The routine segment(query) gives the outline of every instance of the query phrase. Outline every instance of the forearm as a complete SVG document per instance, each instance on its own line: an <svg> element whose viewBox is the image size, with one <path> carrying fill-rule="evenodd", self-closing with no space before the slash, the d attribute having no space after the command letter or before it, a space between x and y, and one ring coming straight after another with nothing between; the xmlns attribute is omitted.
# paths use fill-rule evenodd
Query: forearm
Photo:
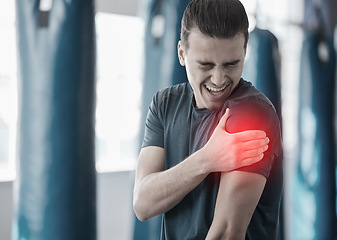
<svg viewBox="0 0 337 240"><path fill-rule="evenodd" d="M144 177L135 188L134 197L134 207L137 217L142 221L144 221L168 211L174 207L206 177L209 173L209 167L204 159L203 153L199 150L174 167L164 171L152 173Z"/></svg>

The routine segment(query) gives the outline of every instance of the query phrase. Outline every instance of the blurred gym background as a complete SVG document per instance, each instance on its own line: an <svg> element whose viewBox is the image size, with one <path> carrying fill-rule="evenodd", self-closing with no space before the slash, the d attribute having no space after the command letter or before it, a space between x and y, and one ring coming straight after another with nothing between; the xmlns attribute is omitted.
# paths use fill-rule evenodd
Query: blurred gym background
<svg viewBox="0 0 337 240"><path fill-rule="evenodd" d="M189 0L15 0L17 1L0 1L0 240L54 239L145 240L159 239L160 217L141 223L136 219L132 209L132 196L134 172L143 132L143 126L148 104L156 91L167 86L186 81L184 69L179 65L176 53L176 46L179 39L180 19ZM242 0L250 19L250 37L243 77L254 84L272 100L282 121L285 171L284 193L281 218L282 240L337 240L336 215L336 96L337 2L332 0Z"/></svg>

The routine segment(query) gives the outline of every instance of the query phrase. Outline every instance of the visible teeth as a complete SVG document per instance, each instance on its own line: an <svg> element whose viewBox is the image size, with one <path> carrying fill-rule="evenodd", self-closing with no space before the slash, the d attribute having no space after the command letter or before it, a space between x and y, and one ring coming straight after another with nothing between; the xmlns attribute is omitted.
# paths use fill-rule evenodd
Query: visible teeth
<svg viewBox="0 0 337 240"><path fill-rule="evenodd" d="M205 85L206 88L210 91L214 92L218 92L222 91L227 87L225 86L222 88L216 88L209 86Z"/></svg>

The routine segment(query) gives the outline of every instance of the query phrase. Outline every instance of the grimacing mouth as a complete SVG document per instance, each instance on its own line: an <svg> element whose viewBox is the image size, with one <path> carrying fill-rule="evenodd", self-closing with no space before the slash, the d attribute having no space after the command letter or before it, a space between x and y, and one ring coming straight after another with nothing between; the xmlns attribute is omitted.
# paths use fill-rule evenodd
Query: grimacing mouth
<svg viewBox="0 0 337 240"><path fill-rule="evenodd" d="M211 94L216 95L217 95L224 91L224 90L231 84L229 83L224 86L220 88L216 88L211 86L209 86L205 84L204 85L205 87Z"/></svg>

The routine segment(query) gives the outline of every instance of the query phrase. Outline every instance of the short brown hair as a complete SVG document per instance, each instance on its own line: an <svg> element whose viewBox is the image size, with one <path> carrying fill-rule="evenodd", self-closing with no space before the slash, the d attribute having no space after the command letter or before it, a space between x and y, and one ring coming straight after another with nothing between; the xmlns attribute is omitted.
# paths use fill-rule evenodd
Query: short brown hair
<svg viewBox="0 0 337 240"><path fill-rule="evenodd" d="M211 37L222 38L228 39L240 33L244 33L245 41L244 49L247 45L249 36L248 30L249 24L247 15L243 5L239 0L192 0L186 8L183 15L181 25L181 40L183 45L187 50L189 46L188 39L191 29L195 27L199 29L201 33Z"/></svg>

